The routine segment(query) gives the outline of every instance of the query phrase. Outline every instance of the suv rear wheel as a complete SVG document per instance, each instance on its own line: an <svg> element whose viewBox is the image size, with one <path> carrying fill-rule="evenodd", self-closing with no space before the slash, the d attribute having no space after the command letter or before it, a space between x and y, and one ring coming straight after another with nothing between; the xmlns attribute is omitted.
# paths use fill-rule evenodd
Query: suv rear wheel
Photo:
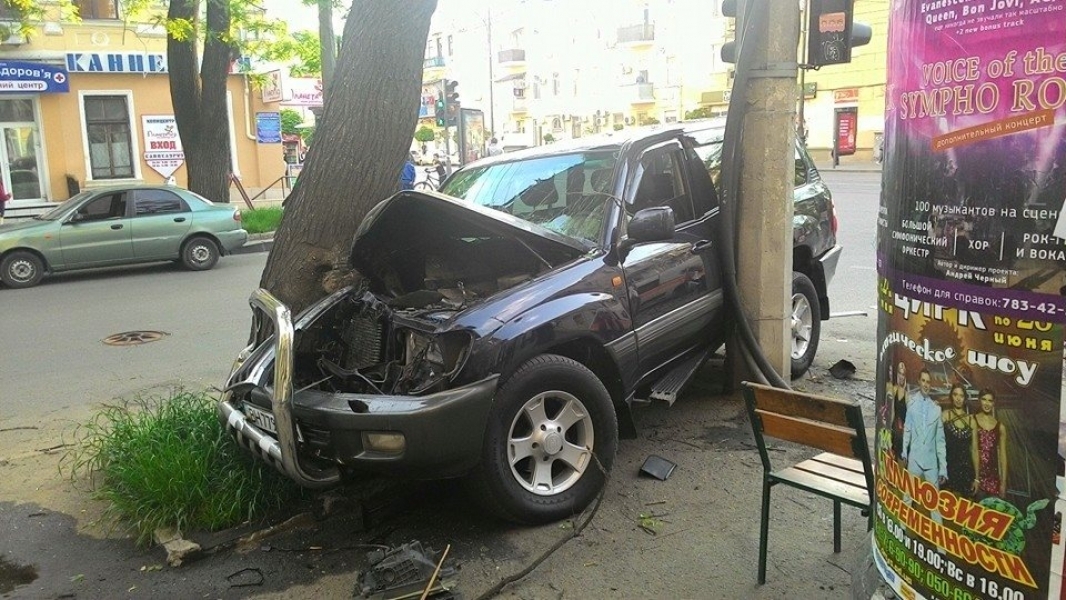
<svg viewBox="0 0 1066 600"><path fill-rule="evenodd" d="M593 500L604 484L617 448L617 418L608 392L594 373L572 359L556 355L541 355L525 363L499 390L489 417L481 464L468 480L475 498L499 517L519 523L544 523L576 515Z"/></svg>
<svg viewBox="0 0 1066 600"><path fill-rule="evenodd" d="M791 377L795 379L801 376L810 368L819 345L821 316L820 302L815 286L807 276L798 272L793 272L791 308Z"/></svg>

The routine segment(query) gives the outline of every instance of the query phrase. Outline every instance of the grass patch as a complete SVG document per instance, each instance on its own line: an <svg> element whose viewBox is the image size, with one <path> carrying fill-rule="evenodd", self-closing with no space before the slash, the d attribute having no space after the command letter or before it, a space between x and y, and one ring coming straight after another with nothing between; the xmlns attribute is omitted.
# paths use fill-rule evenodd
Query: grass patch
<svg viewBox="0 0 1066 600"><path fill-rule="evenodd" d="M283 209L280 207L265 207L253 210L241 210L241 216L243 227L251 234L264 233L274 231L279 227L283 214Z"/></svg>
<svg viewBox="0 0 1066 600"><path fill-rule="evenodd" d="M136 534L138 543L147 544L158 527L172 526L184 531L199 529L215 530L239 524L285 506L300 495L300 488L267 465L257 462L226 433L216 416L216 400L207 394L179 391L168 397L141 398L103 407L91 420L76 429L74 446L64 459L63 466L73 478L86 478L94 496L106 502L105 516L115 522L129 525Z"/></svg>

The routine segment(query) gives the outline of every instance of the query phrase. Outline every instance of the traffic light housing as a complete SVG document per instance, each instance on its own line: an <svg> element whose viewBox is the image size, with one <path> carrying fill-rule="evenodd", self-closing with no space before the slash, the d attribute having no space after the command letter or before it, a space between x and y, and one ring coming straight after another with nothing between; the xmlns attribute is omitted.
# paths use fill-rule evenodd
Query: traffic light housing
<svg viewBox="0 0 1066 600"><path fill-rule="evenodd" d="M445 89L445 102L446 124L449 126L457 126L460 107L459 94L457 90L458 82L454 80L446 80L444 85Z"/></svg>
<svg viewBox="0 0 1066 600"><path fill-rule="evenodd" d="M440 127L446 126L446 109L445 98L443 92L439 92L435 104L435 115L436 125Z"/></svg>
<svg viewBox="0 0 1066 600"><path fill-rule="evenodd" d="M735 64L737 59L737 44L738 46L741 30L740 23L738 17L738 4L739 0L723 0L721 6L721 12L722 16L734 19L733 27L735 39L724 43L721 48L721 61L728 63Z"/></svg>
<svg viewBox="0 0 1066 600"><path fill-rule="evenodd" d="M872 36L872 28L866 24L853 22L853 0L810 0L808 17L807 44L807 56L806 67L819 67L828 65L849 63L851 59L851 48L868 44Z"/></svg>

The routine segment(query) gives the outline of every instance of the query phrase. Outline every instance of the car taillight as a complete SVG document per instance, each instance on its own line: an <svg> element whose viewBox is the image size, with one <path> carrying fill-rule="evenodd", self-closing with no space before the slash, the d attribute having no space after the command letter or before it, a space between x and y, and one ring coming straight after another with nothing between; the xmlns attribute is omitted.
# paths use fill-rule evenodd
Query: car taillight
<svg viewBox="0 0 1066 600"><path fill-rule="evenodd" d="M237 222L241 222L242 221L242 217L240 211L235 209L233 213L233 220ZM835 218L834 220L834 233L835 231Z"/></svg>

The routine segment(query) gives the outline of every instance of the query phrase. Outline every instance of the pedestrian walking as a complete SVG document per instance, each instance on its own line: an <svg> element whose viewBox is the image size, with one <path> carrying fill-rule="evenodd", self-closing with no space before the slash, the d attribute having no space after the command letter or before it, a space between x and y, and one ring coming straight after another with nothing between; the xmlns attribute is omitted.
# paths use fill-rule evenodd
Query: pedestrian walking
<svg viewBox="0 0 1066 600"><path fill-rule="evenodd" d="M413 190L416 177L416 169L409 155L402 169L400 177L400 186L401 190Z"/></svg>
<svg viewBox="0 0 1066 600"><path fill-rule="evenodd" d="M6 202L11 199L11 195L8 193L4 187L2 179L0 179L0 225L4 224L4 220L5 212Z"/></svg>
<svg viewBox="0 0 1066 600"><path fill-rule="evenodd" d="M492 137L489 142L487 149L487 155L491 157L492 156L496 156L502 154L502 148L498 145L498 141L496 137Z"/></svg>

